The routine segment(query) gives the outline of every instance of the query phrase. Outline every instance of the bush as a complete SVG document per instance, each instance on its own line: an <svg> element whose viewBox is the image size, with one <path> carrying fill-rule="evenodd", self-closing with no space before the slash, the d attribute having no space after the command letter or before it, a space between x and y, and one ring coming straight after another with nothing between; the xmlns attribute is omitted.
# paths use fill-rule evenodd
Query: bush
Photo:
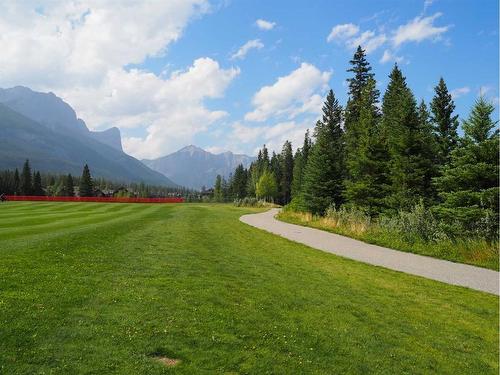
<svg viewBox="0 0 500 375"><path fill-rule="evenodd" d="M242 199L235 199L233 203L237 207L265 207L270 206L270 204L264 200L260 200L256 198L252 197L246 197Z"/></svg>
<svg viewBox="0 0 500 375"><path fill-rule="evenodd" d="M425 242L434 242L447 239L447 234L443 231L442 226L435 218L431 211L427 209L421 201L409 211L399 211L397 215L392 217L386 217L382 216L379 220L379 225L384 229L397 232L407 240L410 241L421 240Z"/></svg>

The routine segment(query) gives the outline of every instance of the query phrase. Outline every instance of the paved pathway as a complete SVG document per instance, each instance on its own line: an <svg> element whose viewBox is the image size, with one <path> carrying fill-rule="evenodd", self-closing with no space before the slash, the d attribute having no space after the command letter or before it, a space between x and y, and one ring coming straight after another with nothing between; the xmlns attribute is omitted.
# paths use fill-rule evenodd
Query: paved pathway
<svg viewBox="0 0 500 375"><path fill-rule="evenodd" d="M450 284L462 286L489 293L499 295L499 272L482 268L399 251L369 244L343 236L312 228L282 222L274 218L280 209L272 209L264 213L245 215L240 218L242 222L314 248L359 261L443 282Z"/></svg>

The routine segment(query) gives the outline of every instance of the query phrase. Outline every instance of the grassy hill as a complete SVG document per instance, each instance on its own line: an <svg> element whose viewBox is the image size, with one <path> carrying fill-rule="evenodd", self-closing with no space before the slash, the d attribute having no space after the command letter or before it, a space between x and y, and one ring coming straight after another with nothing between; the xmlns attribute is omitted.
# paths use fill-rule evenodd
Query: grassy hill
<svg viewBox="0 0 500 375"><path fill-rule="evenodd" d="M0 207L0 373L114 373L118 374L277 373L282 374L383 373L498 374L498 297L351 261L303 246L248 226L238 221L238 217L250 210L221 205L166 205L8 202ZM154 358L159 355L182 360L176 367L167 368Z"/></svg>

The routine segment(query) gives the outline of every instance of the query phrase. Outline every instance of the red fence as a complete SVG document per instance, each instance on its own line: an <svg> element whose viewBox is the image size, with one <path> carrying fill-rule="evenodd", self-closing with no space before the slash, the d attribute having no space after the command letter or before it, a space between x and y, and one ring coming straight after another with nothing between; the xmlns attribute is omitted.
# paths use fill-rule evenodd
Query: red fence
<svg viewBox="0 0 500 375"><path fill-rule="evenodd" d="M41 196L24 196L6 195L7 201L40 201L73 202L96 202L119 203L183 203L185 199L181 198L138 198L116 197L63 197Z"/></svg>

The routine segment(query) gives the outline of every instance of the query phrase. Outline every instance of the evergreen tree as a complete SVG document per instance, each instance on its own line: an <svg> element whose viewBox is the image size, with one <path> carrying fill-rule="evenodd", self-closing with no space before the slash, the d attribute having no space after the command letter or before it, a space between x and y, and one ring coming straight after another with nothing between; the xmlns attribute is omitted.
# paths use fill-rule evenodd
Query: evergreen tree
<svg viewBox="0 0 500 375"><path fill-rule="evenodd" d="M312 146L312 142L309 136L309 130L307 130L305 134L304 141L302 148L297 149L296 153L294 157L293 170L293 175L291 192L292 198L299 198L303 180L304 172L308 157Z"/></svg>
<svg viewBox="0 0 500 375"><path fill-rule="evenodd" d="M79 196L82 197L92 197L93 195L94 187L92 179L89 168L87 164L85 164L80 180L79 187Z"/></svg>
<svg viewBox="0 0 500 375"><path fill-rule="evenodd" d="M20 178L18 169L16 167L14 174L14 193L15 195L19 195L20 193Z"/></svg>
<svg viewBox="0 0 500 375"><path fill-rule="evenodd" d="M438 216L447 222L455 234L460 235L474 234L496 240L498 235L499 199L499 143L498 130L493 131L497 124L491 117L495 107L481 96L476 102L471 112L469 119L463 123L464 138L460 146L451 152L450 163L444 166L441 176L436 179L438 190L443 202L436 209Z"/></svg>
<svg viewBox="0 0 500 375"><path fill-rule="evenodd" d="M26 160L23 166L23 169L21 174L20 185L20 191L21 195L23 195L27 196L32 195L32 177L31 168L29 162L29 160Z"/></svg>
<svg viewBox="0 0 500 375"><path fill-rule="evenodd" d="M41 196L45 195L42 185L41 176L39 171L38 171L34 173L33 184L33 195L37 196Z"/></svg>
<svg viewBox="0 0 500 375"><path fill-rule="evenodd" d="M365 210L371 215L375 215L381 212L384 206L384 197L387 192L386 161L386 154L381 151L381 141L379 131L380 112L377 105L379 96L374 79L370 77L363 89L359 102L359 117L345 133L346 147L351 150L347 155L346 165L348 172L345 194L346 201L351 205Z"/></svg>
<svg viewBox="0 0 500 375"><path fill-rule="evenodd" d="M390 81L383 99L383 106L382 131L387 140L387 146L390 158L390 162L388 166L391 187L387 202L390 208L394 210L411 208L427 195L429 170L433 165L432 157L429 153L428 136L424 133L429 130L421 126L415 99L411 91L407 86L405 79L396 64L390 75Z"/></svg>
<svg viewBox="0 0 500 375"><path fill-rule="evenodd" d="M223 200L223 194L222 177L221 175L217 175L214 187L214 200L217 202L222 202Z"/></svg>
<svg viewBox="0 0 500 375"><path fill-rule="evenodd" d="M273 202L276 197L278 193L278 188L274 174L270 170L265 170L261 177L260 177L258 182L256 186L256 196L261 199L268 201Z"/></svg>
<svg viewBox="0 0 500 375"><path fill-rule="evenodd" d="M292 147L291 143L287 140L283 146L280 160L281 164L281 181L280 185L281 191L282 204L287 204L290 202L291 198L292 182L293 176L294 160L292 151Z"/></svg>
<svg viewBox="0 0 500 375"><path fill-rule="evenodd" d="M350 63L351 67L346 71L354 74L353 77L347 79L349 87L348 96L348 100L345 113L345 129L347 137L352 140L346 144L346 154L358 152L355 148L356 144L356 138L358 131L356 128L358 123L362 105L361 99L364 88L369 81L373 79L374 75L371 71L372 69L369 63L366 59L365 51L359 45ZM378 100L379 92L376 88L372 88L372 94L376 103Z"/></svg>
<svg viewBox="0 0 500 375"><path fill-rule="evenodd" d="M458 126L458 115L453 115L455 105L451 95L448 90L443 78L440 78L438 85L435 88L435 95L431 103L431 109L432 113L431 120L433 124L438 146L438 160L439 165L443 165L449 161L451 151L457 146L458 140L457 128Z"/></svg>
<svg viewBox="0 0 500 375"><path fill-rule="evenodd" d="M232 182L232 190L235 198L236 198L240 199L245 197L246 195L247 179L247 172L241 163L235 170Z"/></svg>
<svg viewBox="0 0 500 375"><path fill-rule="evenodd" d="M64 180L64 185L65 194L66 196L73 197L74 195L74 182L71 174L68 174Z"/></svg>
<svg viewBox="0 0 500 375"><path fill-rule="evenodd" d="M304 181L301 200L306 210L315 213L323 213L332 204L339 206L342 202L343 178L345 170L343 156L343 134L341 126L342 120L342 109L331 89L328 94L324 105L322 109L323 113L322 121L318 121L315 130L316 141L309 156L306 167L304 177Z"/></svg>

